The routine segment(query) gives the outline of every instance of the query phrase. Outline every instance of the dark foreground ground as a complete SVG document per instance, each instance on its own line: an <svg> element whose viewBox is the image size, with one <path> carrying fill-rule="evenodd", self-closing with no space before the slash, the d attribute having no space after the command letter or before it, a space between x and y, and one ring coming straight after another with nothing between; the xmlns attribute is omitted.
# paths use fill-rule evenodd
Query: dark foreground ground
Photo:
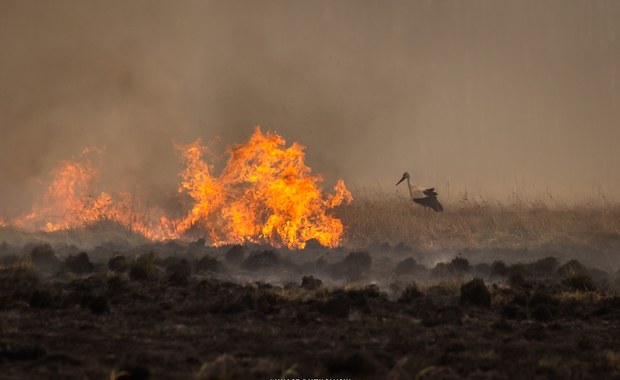
<svg viewBox="0 0 620 380"><path fill-rule="evenodd" d="M548 379L620 379L620 298L616 295L617 275L614 268L590 269L576 261L531 255L520 263L489 260L475 263L464 253L433 264L428 255L386 247L374 253L337 251L327 254L320 248L303 252L279 252L260 247L228 247L211 249L200 243L132 247L102 246L82 254L75 247L23 246L0 245L0 377L4 379L255 379L284 378L417 379Z"/></svg>

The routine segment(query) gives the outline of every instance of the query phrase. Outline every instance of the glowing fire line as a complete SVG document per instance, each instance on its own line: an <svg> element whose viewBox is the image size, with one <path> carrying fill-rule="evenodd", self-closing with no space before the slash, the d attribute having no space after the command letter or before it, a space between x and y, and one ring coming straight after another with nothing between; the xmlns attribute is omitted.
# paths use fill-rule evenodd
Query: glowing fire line
<svg viewBox="0 0 620 380"><path fill-rule="evenodd" d="M285 140L276 133L264 133L257 127L248 141L228 148L229 160L219 176L214 176L212 167L204 161L205 148L199 140L187 145L177 147L185 167L181 174L180 192L188 195L194 202L185 217L174 219L157 210L153 212L155 221L149 223L146 218L138 218L135 211L140 208L140 202L126 193L101 193L95 197L89 195L99 173L85 155L93 150L85 150L82 160L65 162L53 174L54 178L40 202L34 206L32 212L9 223L20 227L53 231L83 226L105 220L113 221L132 231L142 234L150 239L159 240L182 237L192 231L202 231L215 245L235 243L266 242L276 245L282 244L292 248L303 248L308 240L315 239L325 246L338 246L343 233L343 226L340 220L327 214L327 211L342 204L351 202L352 198L343 181L338 181L332 194L325 196L319 187L321 176L312 176L310 168L304 164L304 148L295 142L287 149Z"/></svg>

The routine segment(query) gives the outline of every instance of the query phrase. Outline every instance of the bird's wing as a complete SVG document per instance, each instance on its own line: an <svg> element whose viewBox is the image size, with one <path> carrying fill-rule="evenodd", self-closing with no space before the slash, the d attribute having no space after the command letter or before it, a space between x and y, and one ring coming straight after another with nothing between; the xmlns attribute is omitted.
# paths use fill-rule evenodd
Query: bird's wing
<svg viewBox="0 0 620 380"><path fill-rule="evenodd" d="M443 207L435 196L427 196L429 197L422 198L418 198L414 199L414 202L424 206L432 209L437 212L441 212L443 211Z"/></svg>
<svg viewBox="0 0 620 380"><path fill-rule="evenodd" d="M435 197L439 194L435 192L435 188L429 188L424 190L423 189L423 194L424 194L430 197L435 196Z"/></svg>

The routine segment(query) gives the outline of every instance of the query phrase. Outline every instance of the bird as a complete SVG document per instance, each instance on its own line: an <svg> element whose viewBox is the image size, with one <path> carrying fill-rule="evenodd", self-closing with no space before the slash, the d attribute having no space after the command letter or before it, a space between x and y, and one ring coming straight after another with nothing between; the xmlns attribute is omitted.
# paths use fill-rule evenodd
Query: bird
<svg viewBox="0 0 620 380"><path fill-rule="evenodd" d="M395 187L406 179L411 197L413 202L421 205L426 208L430 208L436 212L443 212L443 207L437 198L438 194L435 190L435 188L427 188L423 186L415 185L410 182L410 176L409 172L405 172L400 180L396 183Z"/></svg>

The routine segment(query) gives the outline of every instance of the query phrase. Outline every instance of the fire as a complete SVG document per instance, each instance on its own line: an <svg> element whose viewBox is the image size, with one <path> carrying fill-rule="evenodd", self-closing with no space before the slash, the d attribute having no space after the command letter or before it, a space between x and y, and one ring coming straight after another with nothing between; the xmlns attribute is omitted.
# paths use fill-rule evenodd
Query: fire
<svg viewBox="0 0 620 380"><path fill-rule="evenodd" d="M186 192L196 201L187 218L179 225L182 231L198 225L205 229L215 244L238 243L267 241L273 244L280 242L291 248L303 248L308 240L315 239L325 246L337 246L344 230L341 221L328 215L326 211L352 199L351 195L340 179L336 185L334 194L325 199L318 185L321 180L320 176L312 176L310 168L304 164L305 154L301 145L294 143L289 148L285 148L285 140L277 134L263 133L258 126L246 144L229 147L230 157L225 168L218 178L211 174L212 168L203 161L202 155L205 150L199 141L182 148L182 155L187 167L182 174L181 191Z"/></svg>
<svg viewBox="0 0 620 380"><path fill-rule="evenodd" d="M177 147L185 167L181 174L179 192L187 195L193 202L185 217L174 219L167 216L157 209L146 212L136 212L144 208L139 200L125 192L93 194L93 186L98 178L98 172L92 162L85 156L91 151L85 151L81 160L65 161L53 174L53 179L41 202L34 206L32 212L14 221L17 226L53 231L84 226L101 221L113 221L132 231L142 234L148 238L158 240L182 237L190 233L202 233L216 245L251 242L256 243L267 242L276 246L285 245L290 248L303 248L308 240L315 239L325 246L334 247L340 243L343 232L342 221L327 214L330 209L353 200L342 179L337 182L333 194L325 196L319 186L322 177L311 174L311 170L304 162L304 148L295 142L287 149L285 140L276 133L263 133L258 126L248 142L227 148L230 158L219 176L213 175L213 167L204 161L205 148L199 140L186 146Z"/></svg>
<svg viewBox="0 0 620 380"><path fill-rule="evenodd" d="M41 203L37 204L29 214L16 220L15 224L20 227L26 227L30 226L47 231L53 231L77 226L97 220L102 205L108 201L104 193L98 198L94 199L89 196L89 190L98 173L89 159L82 161L64 161L60 167L53 172L53 179L45 194Z"/></svg>
<svg viewBox="0 0 620 380"><path fill-rule="evenodd" d="M88 155L94 151L93 148L83 150L81 159L65 161L52 173L53 178L42 200L35 205L30 213L15 220L14 224L19 227L42 230L48 232L81 227L101 221L113 221L130 230L138 232L150 238L164 237L154 233L135 217L134 206L136 202L126 193L121 192L113 195L107 192L102 192L97 195L93 195L93 188L98 179L99 173ZM99 155L102 151L95 151Z"/></svg>

